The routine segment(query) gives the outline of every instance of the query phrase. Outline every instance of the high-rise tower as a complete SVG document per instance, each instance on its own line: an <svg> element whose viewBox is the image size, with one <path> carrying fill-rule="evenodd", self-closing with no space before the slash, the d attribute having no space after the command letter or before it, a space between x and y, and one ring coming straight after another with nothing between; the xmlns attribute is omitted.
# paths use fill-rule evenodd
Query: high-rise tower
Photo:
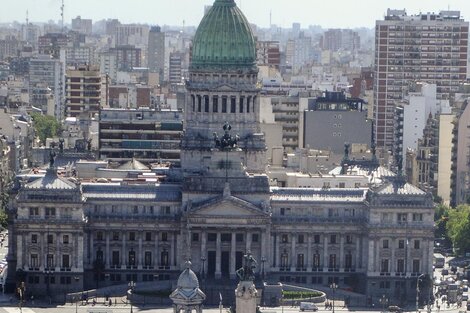
<svg viewBox="0 0 470 313"><path fill-rule="evenodd" d="M449 99L453 93L458 92L460 83L466 79L467 65L469 23L462 19L459 11L442 11L438 14L431 13L408 16L404 10L388 10L385 20L377 21L376 30L374 101L375 131L377 147L390 148L394 140L394 124L395 108L409 91L410 82L420 81L437 85L437 95L439 99Z"/></svg>

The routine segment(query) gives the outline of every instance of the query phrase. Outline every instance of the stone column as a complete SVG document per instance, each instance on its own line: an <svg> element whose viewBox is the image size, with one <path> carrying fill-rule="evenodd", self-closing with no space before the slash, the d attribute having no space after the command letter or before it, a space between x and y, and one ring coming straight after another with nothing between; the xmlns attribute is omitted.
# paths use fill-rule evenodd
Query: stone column
<svg viewBox="0 0 470 313"><path fill-rule="evenodd" d="M204 273L207 273L206 267L207 261L207 252L206 247L207 237L207 233L204 231L202 231L201 234L201 258L203 257L205 258L204 267ZM201 270L203 265L203 264L202 260L199 261L201 262L200 264Z"/></svg>
<svg viewBox="0 0 470 313"><path fill-rule="evenodd" d="M168 232L168 240L170 243L169 261L170 268L171 270L174 265L175 260L174 262L175 246L175 242L174 238L177 235L171 232Z"/></svg>
<svg viewBox="0 0 470 313"><path fill-rule="evenodd" d="M121 266L123 266L125 267L127 263L126 260L126 237L124 232L122 235L122 251L121 262Z"/></svg>
<svg viewBox="0 0 470 313"><path fill-rule="evenodd" d="M41 254L39 258L39 266L43 269L46 267L47 263L45 263L46 257L46 252L45 254L46 246L46 242L44 238L46 238L46 234L43 234L43 238L41 241ZM17 246L17 251L22 251L18 249L18 247Z"/></svg>
<svg viewBox="0 0 470 313"><path fill-rule="evenodd" d="M216 260L215 277L216 279L220 279L221 277L221 233L219 232L217 232L216 245Z"/></svg>
<svg viewBox="0 0 470 313"><path fill-rule="evenodd" d="M106 233L106 252L105 250L106 258L105 256L106 264L106 268L110 268L111 255L110 250L110 233L108 230Z"/></svg>
<svg viewBox="0 0 470 313"><path fill-rule="evenodd" d="M312 267L313 267L312 262L312 237L310 233L308 233L307 236L307 271L311 271Z"/></svg>
<svg viewBox="0 0 470 313"><path fill-rule="evenodd" d="M55 243L56 245L55 262L55 266L59 271L62 266L61 254L60 245L60 240L61 238L60 233L57 232L55 237L56 241Z"/></svg>
<svg viewBox="0 0 470 313"><path fill-rule="evenodd" d="M76 257L77 261L76 268L80 270L83 270L83 266L84 248L84 238L83 236L79 234L77 239L76 251L77 259Z"/></svg>
<svg viewBox="0 0 470 313"><path fill-rule="evenodd" d="M231 280L236 278L236 272L235 274L236 268L235 270L236 264L236 233L232 233L231 236L231 241L230 260L229 271Z"/></svg>
<svg viewBox="0 0 470 313"><path fill-rule="evenodd" d="M143 263L143 250L142 235L143 235L141 230L139 233L138 250L138 261L137 263L138 269L142 269Z"/></svg>
<svg viewBox="0 0 470 313"><path fill-rule="evenodd" d="M343 234L340 234L340 243L339 260L339 264L340 272L343 272L344 270L344 255L345 257L344 248L344 238Z"/></svg>
<svg viewBox="0 0 470 313"><path fill-rule="evenodd" d="M94 256L94 236L93 232L91 232L89 233L90 251L89 264L93 264ZM47 241L44 242L47 244ZM47 252L48 254L48 251Z"/></svg>
<svg viewBox="0 0 470 313"><path fill-rule="evenodd" d="M280 268L281 264L280 255L280 237L278 233L277 232L274 236L275 240L275 267Z"/></svg>
<svg viewBox="0 0 470 313"><path fill-rule="evenodd" d="M376 252L374 265L375 267L375 272L379 272L381 271L380 251L381 246L380 243L380 239L377 239L375 242L375 254Z"/></svg>
<svg viewBox="0 0 470 313"><path fill-rule="evenodd" d="M18 265L24 268L23 257L23 238L21 234L18 234L16 238L17 242L17 255ZM10 240L14 240L14 238L9 238Z"/></svg>
<svg viewBox="0 0 470 313"><path fill-rule="evenodd" d="M395 246L396 240L393 238L391 238L390 246L391 250L391 259L389 269L390 272L394 272L396 271L395 256L396 244Z"/></svg>
<svg viewBox="0 0 470 313"><path fill-rule="evenodd" d="M327 272L328 270L329 263L328 256L328 234L325 234L324 237L324 242L323 253L324 251L323 264L324 272Z"/></svg>
<svg viewBox="0 0 470 313"><path fill-rule="evenodd" d="M158 268L159 266L160 255L159 254L159 232L156 232L155 235L155 252L154 263L154 267Z"/></svg>
<svg viewBox="0 0 470 313"><path fill-rule="evenodd" d="M296 268L296 239L297 233L296 235L295 233L291 235L291 263L290 261L291 272L294 272Z"/></svg>
<svg viewBox="0 0 470 313"><path fill-rule="evenodd" d="M374 272L375 267L374 264L374 254L375 256L374 249L374 241L371 237L369 240L368 263L367 261L368 269L367 271L370 273Z"/></svg>
<svg viewBox="0 0 470 313"><path fill-rule="evenodd" d="M412 271L412 262L411 258L412 240L407 238L406 245L406 257L405 261L406 267L406 275L408 276Z"/></svg>
<svg viewBox="0 0 470 313"><path fill-rule="evenodd" d="M362 239L358 237L356 240L356 259L355 264L354 266L356 270L357 270L363 267L361 265L360 262L361 251L360 248L360 240L362 240Z"/></svg>
<svg viewBox="0 0 470 313"><path fill-rule="evenodd" d="M252 239L251 232L248 232L247 230L246 235L246 250L245 252L251 251L251 241Z"/></svg>

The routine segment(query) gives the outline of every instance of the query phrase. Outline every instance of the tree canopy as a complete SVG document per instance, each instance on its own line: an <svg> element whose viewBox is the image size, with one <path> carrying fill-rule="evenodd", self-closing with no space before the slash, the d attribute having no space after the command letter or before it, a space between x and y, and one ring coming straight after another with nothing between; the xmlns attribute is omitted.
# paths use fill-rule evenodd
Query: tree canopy
<svg viewBox="0 0 470 313"><path fill-rule="evenodd" d="M35 112L31 114L34 123L34 127L36 132L36 134L39 138L41 143L45 144L47 138L51 138L56 136L60 134L61 128L60 124L54 117L40 114Z"/></svg>
<svg viewBox="0 0 470 313"><path fill-rule="evenodd" d="M447 234L451 240L455 249L456 249L458 254L462 254L470 251L470 205L462 205L454 209L448 211L448 220L446 224Z"/></svg>

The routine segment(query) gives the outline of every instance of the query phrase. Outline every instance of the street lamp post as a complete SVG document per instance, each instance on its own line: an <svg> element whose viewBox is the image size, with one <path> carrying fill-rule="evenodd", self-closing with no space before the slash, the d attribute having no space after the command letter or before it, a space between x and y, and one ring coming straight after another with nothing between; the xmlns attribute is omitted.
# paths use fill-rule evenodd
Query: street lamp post
<svg viewBox="0 0 470 313"><path fill-rule="evenodd" d="M203 256L201 258L202 265L201 272L201 278L204 282L205 276L205 264L206 258L207 257Z"/></svg>
<svg viewBox="0 0 470 313"><path fill-rule="evenodd" d="M131 295L130 300L131 308L130 313L133 313L133 311L132 296L134 291L135 285L136 285L134 281L130 281L128 284L128 285L130 289L130 297Z"/></svg>
<svg viewBox="0 0 470 313"><path fill-rule="evenodd" d="M333 296L332 294L332 313L335 313L335 291L338 287L338 285L334 282L330 284L330 288L332 289Z"/></svg>
<svg viewBox="0 0 470 313"><path fill-rule="evenodd" d="M75 299L76 313L78 313L78 299ZM74 279L76 283L78 283L80 278L78 277L80 276L75 276Z"/></svg>
<svg viewBox="0 0 470 313"><path fill-rule="evenodd" d="M267 261L266 257L263 256L261 259L262 267L262 280L264 283L265 275L265 262Z"/></svg>
<svg viewBox="0 0 470 313"><path fill-rule="evenodd" d="M421 277L422 277L426 274L422 274L418 276L416 284L416 312L420 311L419 310L419 293L420 291L419 284Z"/></svg>

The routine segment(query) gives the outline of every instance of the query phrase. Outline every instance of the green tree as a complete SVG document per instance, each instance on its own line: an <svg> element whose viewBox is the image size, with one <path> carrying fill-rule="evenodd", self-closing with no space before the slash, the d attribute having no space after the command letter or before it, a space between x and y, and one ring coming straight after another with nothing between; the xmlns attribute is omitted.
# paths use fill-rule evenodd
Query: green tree
<svg viewBox="0 0 470 313"><path fill-rule="evenodd" d="M4 192L3 191L0 195L0 229L6 228L7 227L7 223L8 217L6 211L8 203L8 199L9 199L8 193Z"/></svg>
<svg viewBox="0 0 470 313"><path fill-rule="evenodd" d="M446 227L447 229L447 233L452 242L455 249L457 250L458 254L462 254L466 252L470 252L470 205L462 205L453 210L449 210L449 215Z"/></svg>
<svg viewBox="0 0 470 313"><path fill-rule="evenodd" d="M56 136L60 134L61 130L61 124L53 117L34 112L31 115L34 123L34 127L36 134L39 138L41 143L45 144L47 138L51 138Z"/></svg>
<svg viewBox="0 0 470 313"><path fill-rule="evenodd" d="M435 208L435 213L434 217L435 223L435 238L444 238L449 239L447 233L447 228L446 226L449 219L449 214L450 208L444 205L437 205Z"/></svg>

